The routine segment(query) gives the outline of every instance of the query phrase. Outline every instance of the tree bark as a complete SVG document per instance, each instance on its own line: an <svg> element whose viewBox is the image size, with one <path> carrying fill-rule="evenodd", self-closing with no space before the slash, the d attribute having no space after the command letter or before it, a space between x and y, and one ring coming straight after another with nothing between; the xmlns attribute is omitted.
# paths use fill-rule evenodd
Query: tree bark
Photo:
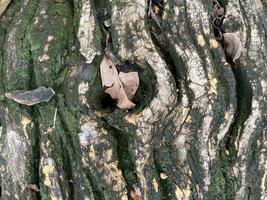
<svg viewBox="0 0 267 200"><path fill-rule="evenodd" d="M227 63L222 45L215 39L210 18L214 6L213 1L189 0L168 0L151 2L160 10L154 12L149 9L150 1L144 0L135 1L131 0L14 0L5 8L0 9L0 52L0 173L1 199L44 199L125 200L134 198L131 194L141 192L141 199L148 200L169 199L212 199L239 200L248 199L267 200L267 144L266 140L267 126L267 0L225 0L217 1L225 8L224 31L238 34L244 48L241 57L234 63ZM102 89L99 65L104 54L113 60L119 70L123 68L132 71L139 71L140 85L134 99L136 107L128 111L124 111L116 107L114 102ZM4 93L16 90L33 90L40 86L51 87L56 93L51 101L30 106L21 105L10 99L5 98ZM37 185L37 190L30 189Z"/></svg>

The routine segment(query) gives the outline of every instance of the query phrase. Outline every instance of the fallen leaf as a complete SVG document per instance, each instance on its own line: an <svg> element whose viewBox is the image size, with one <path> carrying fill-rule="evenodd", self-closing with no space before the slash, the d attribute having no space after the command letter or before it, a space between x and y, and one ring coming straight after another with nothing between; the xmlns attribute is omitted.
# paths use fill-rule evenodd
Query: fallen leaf
<svg viewBox="0 0 267 200"><path fill-rule="evenodd" d="M118 73L115 66L114 65L112 61L105 56L104 56L100 66L101 77L102 81L102 86L105 87L112 87L114 83L116 80L116 76Z"/></svg>
<svg viewBox="0 0 267 200"><path fill-rule="evenodd" d="M232 59L233 62L235 62L240 56L242 52L242 44L239 37L234 33L224 33L223 36L224 39L223 42L225 53L227 57Z"/></svg>
<svg viewBox="0 0 267 200"><path fill-rule="evenodd" d="M46 88L42 86L41 86L36 89L31 91L15 90L8 93L5 93L5 97L13 100L20 104L31 106L40 103L45 102L49 102L54 95L55 93L52 88Z"/></svg>
<svg viewBox="0 0 267 200"><path fill-rule="evenodd" d="M122 84L127 96L130 100L132 100L139 86L139 79L138 72L131 72L127 73L121 72L119 74L119 79L121 80Z"/></svg>
<svg viewBox="0 0 267 200"><path fill-rule="evenodd" d="M112 87L106 89L105 92L111 96L112 98L117 100L117 106L120 108L125 110L130 109L135 107L135 104L129 100L122 86L119 82L120 81L116 81Z"/></svg>
<svg viewBox="0 0 267 200"><path fill-rule="evenodd" d="M40 191L37 185L35 184L31 184L27 186L27 190L31 192L39 192Z"/></svg>
<svg viewBox="0 0 267 200"><path fill-rule="evenodd" d="M118 72L115 66L112 61L105 56L104 56L102 61L100 65L101 76L102 82L102 86L107 89L105 89L105 93L109 94L113 99L117 100L117 106L122 109L130 109L136 106L135 105L135 104L129 100L125 91L123 87L123 85L119 78Z"/></svg>

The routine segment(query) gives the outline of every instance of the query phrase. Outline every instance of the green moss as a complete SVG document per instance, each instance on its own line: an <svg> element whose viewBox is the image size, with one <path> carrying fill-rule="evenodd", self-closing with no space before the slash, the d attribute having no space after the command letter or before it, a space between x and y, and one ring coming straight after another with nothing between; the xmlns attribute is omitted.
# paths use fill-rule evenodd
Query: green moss
<svg viewBox="0 0 267 200"><path fill-rule="evenodd" d="M30 71L30 51L29 53L30 46L25 36L28 27L33 17L37 4L36 0L31 1L25 6L24 11L18 14L18 10L22 7L21 1L13 1L10 5L10 9L8 9L6 17L4 23L1 22L0 28L3 32L3 40L0 46L0 63L1 79L5 85L7 91L15 89L27 89L31 79L29 71ZM39 175L39 135L35 125L35 119L33 114L31 123L27 125L26 129L26 133L29 140L30 141L28 150L29 150L27 166L28 167L27 180L29 183L38 185ZM2 52L7 51L12 49L6 49L4 42L7 38L6 32L10 32L12 29L16 29L15 38L15 47L11 50L16 52L16 57L11 59L16 59L17 61L16 65L14 69L9 69L10 79L6 78L6 64L9 58ZM3 101L5 105L9 110L10 115L11 119L17 122L21 121L23 116L26 116L32 113L31 109L27 107L18 104L12 100ZM37 193L32 194L32 199L40 199L40 195L41 194ZM17 21L18 19L20 22L17 26L14 25ZM0 84L0 88L3 89L4 85Z"/></svg>
<svg viewBox="0 0 267 200"><path fill-rule="evenodd" d="M86 195L92 197L92 190L90 182L87 178L85 173L82 168L82 160L80 152L79 140L77 134L79 130L78 114L79 110L76 107L75 101L71 101L66 104L66 97L62 95L58 95L56 99L57 103L58 113L58 117L60 120L63 131L61 137L62 145L65 149L62 155L63 159L63 163L64 169L67 173L67 178L70 183L70 195L74 197L76 195L80 195L74 193L74 187L70 181L74 179L74 176L78 176L76 175L79 174L77 181L81 181L84 187L84 191ZM70 79L66 81L71 81Z"/></svg>
<svg viewBox="0 0 267 200"><path fill-rule="evenodd" d="M19 106L16 102L10 99L5 99L5 102L4 103L8 110L10 110L12 118L14 119L12 120L19 122L22 117L22 113L21 108L22 107L24 106ZM12 109L12 113L11 111Z"/></svg>
<svg viewBox="0 0 267 200"><path fill-rule="evenodd" d="M175 190L176 183L179 183L180 180L179 171L173 163L173 158L170 152L172 152L172 148L170 146L172 140L173 142L173 132L172 128L174 127L173 123L168 122L168 125L164 125L165 128L162 130L157 130L154 134L154 148L153 155L155 160L155 164L157 173L156 177L161 173L165 173L169 176L168 177L167 179L162 179L158 176L159 186L159 195L161 195L161 199L165 200L169 200L176 199ZM171 171L171 174L166 173Z"/></svg>
<svg viewBox="0 0 267 200"><path fill-rule="evenodd" d="M132 125L128 123L124 120L124 118L127 114L126 112L120 109L117 109L112 112L108 113L103 117L111 128L117 130L117 131L121 131L121 134L125 134L126 135L131 136L135 133L135 129L137 129Z"/></svg>
<svg viewBox="0 0 267 200"><path fill-rule="evenodd" d="M96 49L101 49L102 35L100 27L98 21L95 26L94 32L93 33L94 37L94 41Z"/></svg>
<svg viewBox="0 0 267 200"><path fill-rule="evenodd" d="M111 29L112 45L112 49L113 47L114 52L118 53L119 44L118 43L118 35L117 31L116 31L114 26L112 26Z"/></svg>
<svg viewBox="0 0 267 200"><path fill-rule="evenodd" d="M127 184L128 190L132 190L132 186L137 183L137 176L134 169L134 165L129 151L129 144L132 142L133 138L132 138L135 132L136 128L132 125L127 123L123 118L126 114L121 110L115 110L114 112L110 114L105 116L104 118L106 122L104 125L109 131L116 139L117 143L117 151L119 163L119 167L123 174L123 176Z"/></svg>
<svg viewBox="0 0 267 200"><path fill-rule="evenodd" d="M28 125L26 130L29 135L29 137L31 141L30 153L29 164L29 173L28 177L29 183L39 185L39 171L40 151L40 136L38 128L37 115L36 116L37 113L33 111L32 113L31 111L32 117L32 122ZM34 195L34 199L40 199L40 192L32 194Z"/></svg>
<svg viewBox="0 0 267 200"><path fill-rule="evenodd" d="M92 79L89 83L89 91L87 94L88 101L93 108L97 110L100 110L102 107L101 103L101 99L103 99L104 95L104 91L102 87L100 71L100 65L102 57L98 56L96 56L90 66L92 70L91 72L92 74Z"/></svg>
<svg viewBox="0 0 267 200"><path fill-rule="evenodd" d="M117 150L119 163L119 167L123 174L123 176L128 186L129 191L131 188L132 190L131 186L133 186L136 182L137 184L137 176L134 169L134 165L128 149L129 147L130 134L128 135L126 135L130 132L124 132L117 129L112 126L109 127L110 132L117 140ZM127 126L126 123L123 125Z"/></svg>
<svg viewBox="0 0 267 200"><path fill-rule="evenodd" d="M96 24L95 23L95 28L93 33L94 37L94 42L97 49L101 49L101 45L106 41L101 41L104 40L104 35L102 35L101 28L101 26L103 26L104 21L110 18L110 14L105 12L108 10L106 8L108 4L108 1L106 0L98 0L96 1L92 0L92 12L94 13Z"/></svg>
<svg viewBox="0 0 267 200"><path fill-rule="evenodd" d="M233 162L229 156L225 153L226 149L224 145L222 144L221 143L218 159L214 164L212 168L211 175L211 179L210 190L209 195L211 199L217 199L230 200L234 199L235 195L235 181L236 181L233 176L233 172L231 167Z"/></svg>
<svg viewBox="0 0 267 200"><path fill-rule="evenodd" d="M50 103L44 104L40 104L36 106L39 114L38 119L39 127L39 131L41 135L40 142L41 145L48 145L46 148L46 152L41 151L41 155L45 155L51 157L55 161L55 165L58 170L59 175L62 175L60 179L58 179L60 185L62 186L63 190L61 191L64 197L67 194L71 195L70 188L68 184L67 178L69 174L62 174L63 169L67 173L69 172L69 166L66 166L67 161L65 150L66 152L66 138L64 135L64 130L60 121L59 117L57 116L54 125L54 118L56 110L53 104L56 102L52 101ZM48 190L47 186L43 185L42 186L41 194L43 198L43 196ZM39 177L41 178L40 183L41 185L44 181L44 177Z"/></svg>
<svg viewBox="0 0 267 200"><path fill-rule="evenodd" d="M39 134L36 128L35 120L34 115L31 118L31 123L30 123L26 126L26 130L25 134L28 134L25 136L22 132L17 134L23 134L22 137L28 137L24 139L28 141L25 141L28 145L27 149L28 151L26 163L27 170L24 172L27 173L26 180L29 183L38 185L39 175ZM12 100L5 100L5 105L9 112L5 114L9 115L8 116L7 119L11 120L4 123L15 123L19 125L24 117L29 117L30 119L30 114L32 114L31 109L25 106L22 106L18 104ZM38 199L39 197L39 193L35 193L32 195L32 199Z"/></svg>
<svg viewBox="0 0 267 200"><path fill-rule="evenodd" d="M192 122L190 124L190 130L195 133L197 133L199 129L199 128L202 124L203 114L200 113L199 110L194 108L195 109L191 109L190 112L190 116L192 116Z"/></svg>
<svg viewBox="0 0 267 200"><path fill-rule="evenodd" d="M134 102L136 103L136 110L133 111L140 111L150 104L151 101L155 95L156 91L156 77L152 69L148 63L145 63L144 66L140 67L136 67L136 71L137 70L139 75L140 83L139 87L134 98Z"/></svg>
<svg viewBox="0 0 267 200"><path fill-rule="evenodd" d="M218 161L218 163L215 163L212 168L211 177L210 191L209 189L210 194L209 195L210 199L220 199L225 200L226 198L226 194L225 187L226 183L225 178L223 175L223 173L220 165L219 162L221 161Z"/></svg>
<svg viewBox="0 0 267 200"><path fill-rule="evenodd" d="M27 35L28 40L30 41L31 49L31 53L33 58L34 70L37 85L48 85L56 86L55 81L64 67L62 62L62 58L64 58L66 51L68 47L68 43L69 35L74 34L70 30L71 18L71 11L68 3L63 4L59 3L50 2L45 9L47 17L45 20L43 15L38 15L36 16L39 20L37 24L32 24ZM39 60L45 55L50 58L44 61ZM44 49L49 42L48 52L45 52ZM52 41L48 42L48 36L53 37ZM42 29L43 26L46 29Z"/></svg>
<svg viewBox="0 0 267 200"><path fill-rule="evenodd" d="M215 75L219 80L217 84L217 91L218 95L222 96L223 104L228 104L229 102L229 88L232 87L229 83L227 79L232 78L227 74L230 73L230 70L227 70L223 68L226 66L223 66L222 59L223 56L224 58L224 55L220 55L218 50L216 49L211 49L211 54L213 67L215 74Z"/></svg>
<svg viewBox="0 0 267 200"><path fill-rule="evenodd" d="M29 70L30 61L29 44L25 38L25 36L28 26L30 23L36 8L37 4L38 3L34 0L27 4L24 9L23 12L19 13L19 16L15 16L19 18L20 22L19 24L15 26L16 27L12 26L6 31L11 31L11 29L16 29L15 40L15 49L11 50L16 52L16 57L17 63L15 63L15 65L14 69L11 68L9 72L10 78L10 79L6 78L4 83L7 89L7 90L20 89L26 89L30 81ZM16 20L12 23L17 23L17 18Z"/></svg>

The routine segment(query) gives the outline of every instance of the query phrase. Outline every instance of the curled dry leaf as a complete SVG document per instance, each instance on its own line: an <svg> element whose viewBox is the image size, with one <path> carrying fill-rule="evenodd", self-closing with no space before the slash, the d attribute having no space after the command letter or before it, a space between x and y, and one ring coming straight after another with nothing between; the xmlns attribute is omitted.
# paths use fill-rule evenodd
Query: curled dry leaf
<svg viewBox="0 0 267 200"><path fill-rule="evenodd" d="M233 62L235 62L240 56L242 52L242 44L239 37L234 33L224 33L223 36L224 39L223 42L225 53L227 57L232 59Z"/></svg>
<svg viewBox="0 0 267 200"><path fill-rule="evenodd" d="M135 104L129 100L129 99L123 86L123 84L120 79L116 68L112 61L105 56L104 56L102 61L100 65L101 76L102 82L102 86L107 89L105 89L105 92L110 95L113 99L117 100L117 106L122 109L130 109L136 106L135 105ZM127 81L123 83L127 85Z"/></svg>
<svg viewBox="0 0 267 200"><path fill-rule="evenodd" d="M15 90L8 93L5 93L5 97L13 100L20 104L31 106L40 103L45 102L49 102L54 95L55 93L52 88L48 88L41 86L36 89L31 91L29 91Z"/></svg>
<svg viewBox="0 0 267 200"><path fill-rule="evenodd" d="M127 73L121 72L119 74L119 78L121 81L123 85L123 87L126 93L127 97L131 100L132 100L139 86L139 79L138 72L131 72Z"/></svg>
<svg viewBox="0 0 267 200"><path fill-rule="evenodd" d="M113 86L115 81L116 81L116 76L118 73L116 68L112 61L105 56L104 56L102 61L100 65L101 78L102 82L102 86L106 88L112 87Z"/></svg>
<svg viewBox="0 0 267 200"><path fill-rule="evenodd" d="M0 0L0 16L3 14L9 4L11 0Z"/></svg>

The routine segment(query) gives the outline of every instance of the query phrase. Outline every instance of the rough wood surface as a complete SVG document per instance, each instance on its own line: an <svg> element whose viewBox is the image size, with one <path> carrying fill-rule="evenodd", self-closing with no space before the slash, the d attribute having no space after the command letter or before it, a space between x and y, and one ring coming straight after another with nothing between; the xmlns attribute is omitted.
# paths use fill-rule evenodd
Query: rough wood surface
<svg viewBox="0 0 267 200"><path fill-rule="evenodd" d="M124 200L142 197L143 200L202 199L244 200L249 199L265 200L267 196L267 145L266 141L267 125L267 3L262 0L218 0L225 10L224 31L234 33L240 38L243 48L240 58L229 64L226 60L223 47L215 38L210 18L213 11L213 1L187 0L140 1L126 0L80 0L76 1L32 0L12 0L5 11L0 1L0 174L1 198L7 200L41 199L52 200L60 199L109 200ZM140 82L139 87L132 101L137 105L127 112L116 107L116 103L104 91L101 81L100 64L105 53L115 64L119 72L138 71ZM56 95L47 103L41 103L30 107L19 104L5 97L4 93L16 90L30 91L41 86L52 87ZM37 186L37 190L30 190L30 186Z"/></svg>

